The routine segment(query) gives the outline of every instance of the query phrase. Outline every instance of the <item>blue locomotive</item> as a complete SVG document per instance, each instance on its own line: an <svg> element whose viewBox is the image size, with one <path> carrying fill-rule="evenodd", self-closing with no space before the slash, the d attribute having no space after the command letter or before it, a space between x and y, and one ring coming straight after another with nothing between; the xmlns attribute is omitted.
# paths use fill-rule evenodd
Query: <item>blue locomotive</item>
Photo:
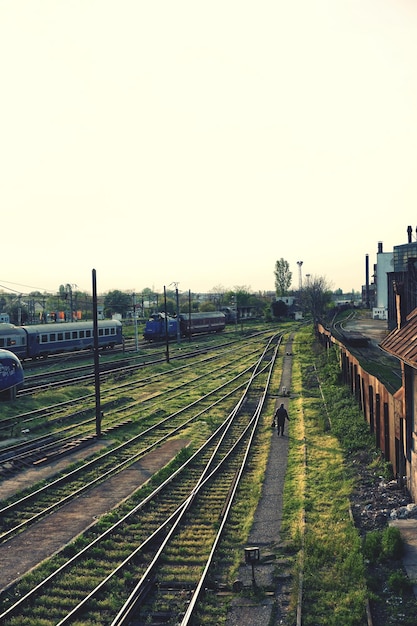
<svg viewBox="0 0 417 626"><path fill-rule="evenodd" d="M10 399L14 399L18 390L23 386L24 378L24 374L22 365L18 357L11 351L0 349L0 396L5 396Z"/></svg>
<svg viewBox="0 0 417 626"><path fill-rule="evenodd" d="M81 321L80 322L44 324L23 326L19 327L12 324L0 324L0 349L9 350L22 360L44 358L51 354L55 354L86 349L93 349L94 343L93 321ZM99 348L110 348L123 343L122 326L121 322L117 320L99 320L98 325L98 340Z"/></svg>
<svg viewBox="0 0 417 626"><path fill-rule="evenodd" d="M153 313L146 323L143 335L144 339L149 341L154 340L160 340L165 338L167 333L169 338L173 338L177 336L177 319L163 313Z"/></svg>
<svg viewBox="0 0 417 626"><path fill-rule="evenodd" d="M224 330L226 323L226 316L221 312L209 312L205 313L193 313L190 315L180 314L179 318L169 316L165 316L165 313L154 313L146 323L143 335L145 340L165 340L167 334L169 339L173 339L177 337L179 323L179 333L181 337L188 337L197 334L213 332L220 332Z"/></svg>

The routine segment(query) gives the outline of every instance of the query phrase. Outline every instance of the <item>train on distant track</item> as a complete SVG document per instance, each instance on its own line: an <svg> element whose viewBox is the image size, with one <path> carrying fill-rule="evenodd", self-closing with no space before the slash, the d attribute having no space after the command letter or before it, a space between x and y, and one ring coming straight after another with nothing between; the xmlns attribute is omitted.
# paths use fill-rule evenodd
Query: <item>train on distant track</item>
<svg viewBox="0 0 417 626"><path fill-rule="evenodd" d="M17 391L22 388L24 381L24 374L22 365L18 357L12 351L0 349L0 397L5 397L8 399L14 399Z"/></svg>
<svg viewBox="0 0 417 626"><path fill-rule="evenodd" d="M0 324L0 349L4 349L13 353L21 360L44 358L50 355L81 350L90 350L94 348L94 336L93 321L78 321L80 322L42 324L22 326L4 323ZM111 348L123 343L122 326L121 322L117 320L98 320L98 344L101 349Z"/></svg>
<svg viewBox="0 0 417 626"><path fill-rule="evenodd" d="M159 341L167 338L172 339L178 337L178 330L181 337L189 337L193 335L214 332L220 332L224 330L226 325L226 315L221 312L193 313L190 315L180 314L178 318L166 315L162 312L152 314L146 323L143 335L144 339L148 341Z"/></svg>

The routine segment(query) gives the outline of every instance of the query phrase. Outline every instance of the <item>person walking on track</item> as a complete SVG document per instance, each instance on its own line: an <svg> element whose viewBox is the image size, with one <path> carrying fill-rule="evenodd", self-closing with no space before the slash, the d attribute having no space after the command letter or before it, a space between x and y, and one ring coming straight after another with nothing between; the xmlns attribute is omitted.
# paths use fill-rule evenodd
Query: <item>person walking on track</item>
<svg viewBox="0 0 417 626"><path fill-rule="evenodd" d="M276 410L274 418L275 421L277 426L277 432L278 436L284 436L284 432L285 420L289 420L288 412L285 408L283 403L281 403L280 407Z"/></svg>

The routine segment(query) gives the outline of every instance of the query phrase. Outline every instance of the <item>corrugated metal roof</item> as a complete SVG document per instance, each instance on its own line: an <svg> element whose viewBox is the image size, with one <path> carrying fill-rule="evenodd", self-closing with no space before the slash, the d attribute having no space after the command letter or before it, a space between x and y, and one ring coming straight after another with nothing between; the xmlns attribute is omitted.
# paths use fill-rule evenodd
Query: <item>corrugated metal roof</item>
<svg viewBox="0 0 417 626"><path fill-rule="evenodd" d="M417 369L417 307L406 317L406 323L402 328L393 330L380 344L380 346L383 350L396 357L405 363Z"/></svg>

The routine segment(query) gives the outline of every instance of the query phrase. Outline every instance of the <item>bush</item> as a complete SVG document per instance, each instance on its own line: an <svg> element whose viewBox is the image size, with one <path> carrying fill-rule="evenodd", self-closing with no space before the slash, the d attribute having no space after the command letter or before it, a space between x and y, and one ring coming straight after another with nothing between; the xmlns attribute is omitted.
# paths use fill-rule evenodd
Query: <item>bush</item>
<svg viewBox="0 0 417 626"><path fill-rule="evenodd" d="M390 574L388 581L389 588L396 593L400 595L403 595L409 591L412 585L410 579L400 569Z"/></svg>
<svg viewBox="0 0 417 626"><path fill-rule="evenodd" d="M403 542L398 528L392 526L388 526L382 531L377 530L368 532L365 537L363 543L363 552L364 558L373 563L383 560L396 560L401 558L403 554Z"/></svg>
<svg viewBox="0 0 417 626"><path fill-rule="evenodd" d="M367 533L364 539L363 544L363 552L364 558L372 563L376 563L380 558L382 550L382 536L380 531L375 530Z"/></svg>
<svg viewBox="0 0 417 626"><path fill-rule="evenodd" d="M383 531L381 544L383 556L387 559L400 559L403 554L403 543L399 529L393 526L387 526Z"/></svg>

